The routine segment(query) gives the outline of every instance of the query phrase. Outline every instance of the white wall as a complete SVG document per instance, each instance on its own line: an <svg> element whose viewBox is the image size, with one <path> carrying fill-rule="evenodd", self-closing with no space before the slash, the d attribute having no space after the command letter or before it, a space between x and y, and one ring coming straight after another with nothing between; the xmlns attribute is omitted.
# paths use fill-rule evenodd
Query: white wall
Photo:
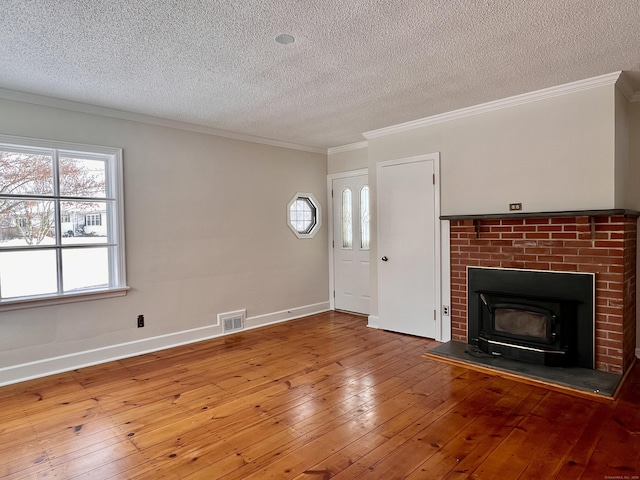
<svg viewBox="0 0 640 480"><path fill-rule="evenodd" d="M615 185L614 191L616 208L635 208L631 205L640 205L634 198L633 186L629 184L631 163L630 162L630 137L631 105L621 91L616 88L615 95Z"/></svg>
<svg viewBox="0 0 640 480"><path fill-rule="evenodd" d="M371 164L384 160L440 151L441 156L442 215L496 213L508 212L508 203L521 202L525 212L603 208L614 208L614 85L608 85L424 127L378 138L369 139L369 157Z"/></svg>
<svg viewBox="0 0 640 480"><path fill-rule="evenodd" d="M96 361L222 333L220 327L214 327L217 313L246 308L249 327L328 309L328 267L326 215L327 156L197 133L0 99L0 133L123 148L124 168L127 275L131 291L125 297L7 312L0 315L0 384ZM298 239L286 225L286 205L297 191L313 193L323 207L323 227L313 239ZM145 314L146 327L136 329L136 315Z"/></svg>
<svg viewBox="0 0 640 480"><path fill-rule="evenodd" d="M636 210L640 210L640 106L640 102L635 102L630 105L628 109L629 145L629 171L627 177L627 200L629 207ZM639 320L637 323L637 344L636 356L640 357L640 286L636 280L636 315ZM640 278L640 249L637 249L637 267L636 271L637 279ZM640 246L640 229L639 227L637 246Z"/></svg>
<svg viewBox="0 0 640 480"><path fill-rule="evenodd" d="M327 165L328 165L328 174L332 174L341 173L368 168L368 149L363 147L335 153L329 153Z"/></svg>
<svg viewBox="0 0 640 480"><path fill-rule="evenodd" d="M375 165L382 161L436 152L441 153L441 215L506 213L509 203L522 202L524 212L615 208L615 186L614 157L615 85L607 85L586 90L383 136L368 139L368 150L371 191L372 231L377 232L377 215ZM371 275L372 295L372 316L377 315L377 263L372 261ZM377 241L374 237L371 248L372 258L378 258Z"/></svg>
<svg viewBox="0 0 640 480"><path fill-rule="evenodd" d="M628 170L625 176L626 187L625 192L625 202L626 208L628 208L640 211L640 120L640 102L636 102L628 105L627 110L628 115L627 119L628 137Z"/></svg>

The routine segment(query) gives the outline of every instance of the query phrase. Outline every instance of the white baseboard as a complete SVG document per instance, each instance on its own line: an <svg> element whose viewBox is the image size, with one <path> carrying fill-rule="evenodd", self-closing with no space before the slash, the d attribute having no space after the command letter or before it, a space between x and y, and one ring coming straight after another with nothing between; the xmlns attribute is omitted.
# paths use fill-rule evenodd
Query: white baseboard
<svg viewBox="0 0 640 480"><path fill-rule="evenodd" d="M99 348L6 367L0 368L0 386L7 385L99 364L201 341L227 335L220 332L220 326L207 326L202 327ZM297 307L282 311L246 318L244 331L291 320L311 315L329 310L329 301L306 306Z"/></svg>
<svg viewBox="0 0 640 480"><path fill-rule="evenodd" d="M379 329L379 317L377 316L368 315L368 327Z"/></svg>

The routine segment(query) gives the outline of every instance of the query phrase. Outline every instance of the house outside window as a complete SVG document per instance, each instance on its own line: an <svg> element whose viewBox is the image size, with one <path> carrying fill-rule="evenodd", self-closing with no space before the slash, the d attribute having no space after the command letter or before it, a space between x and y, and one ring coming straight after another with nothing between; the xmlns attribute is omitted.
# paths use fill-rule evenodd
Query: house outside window
<svg viewBox="0 0 640 480"><path fill-rule="evenodd" d="M0 310L32 306L43 302L58 303L89 295L100 297L122 295L126 292L122 191L122 155L120 149L73 144L0 135L0 259Z"/></svg>

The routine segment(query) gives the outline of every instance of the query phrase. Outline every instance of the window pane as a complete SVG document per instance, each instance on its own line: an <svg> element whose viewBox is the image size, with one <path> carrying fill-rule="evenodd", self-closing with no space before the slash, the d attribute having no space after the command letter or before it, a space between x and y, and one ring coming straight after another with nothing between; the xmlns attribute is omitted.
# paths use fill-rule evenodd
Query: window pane
<svg viewBox="0 0 640 480"><path fill-rule="evenodd" d="M52 157L48 155L0 150L0 194L27 195L53 195L54 191L53 184L53 166Z"/></svg>
<svg viewBox="0 0 640 480"><path fill-rule="evenodd" d="M347 187L342 193L342 247L348 249L352 248L353 241L352 222L352 191Z"/></svg>
<svg viewBox="0 0 640 480"><path fill-rule="evenodd" d="M369 186L365 186L361 189L360 198L360 218L361 248L368 251L370 242L370 225L369 218L370 220L369 209Z"/></svg>
<svg viewBox="0 0 640 480"><path fill-rule="evenodd" d="M105 242L108 236L107 202L93 202L63 201L61 204L61 220L69 220L61 222L61 228L62 244L77 244Z"/></svg>
<svg viewBox="0 0 640 480"><path fill-rule="evenodd" d="M34 146L22 145L23 139L0 134L0 190L0 299L0 310L3 303L12 303L16 298L38 296L54 297L80 289L116 289L126 285L124 262L123 223L120 217L122 159L120 150L107 147L90 147L58 142L52 145L42 140L34 140ZM31 306L31 302L25 302L24 306Z"/></svg>
<svg viewBox="0 0 640 480"><path fill-rule="evenodd" d="M69 292L88 288L107 287L109 283L109 264L108 247L101 247L99 248L70 248L62 251L62 266L64 291Z"/></svg>
<svg viewBox="0 0 640 480"><path fill-rule="evenodd" d="M5 199L0 201L0 239L4 241L0 242L0 248L6 247L47 245L55 243L54 238L54 202L47 200L11 200Z"/></svg>
<svg viewBox="0 0 640 480"><path fill-rule="evenodd" d="M3 299L10 298L57 293L57 270L55 250L29 250L27 251L0 252L0 292Z"/></svg>
<svg viewBox="0 0 640 480"><path fill-rule="evenodd" d="M64 196L83 197L94 197L103 198L106 196L105 179L106 162L101 160L93 160L73 158L62 156L59 159L60 194Z"/></svg>
<svg viewBox="0 0 640 480"><path fill-rule="evenodd" d="M303 197L299 197L291 204L290 211L290 223L300 234L307 234L312 230L315 224L315 219L316 211L315 207L308 198Z"/></svg>

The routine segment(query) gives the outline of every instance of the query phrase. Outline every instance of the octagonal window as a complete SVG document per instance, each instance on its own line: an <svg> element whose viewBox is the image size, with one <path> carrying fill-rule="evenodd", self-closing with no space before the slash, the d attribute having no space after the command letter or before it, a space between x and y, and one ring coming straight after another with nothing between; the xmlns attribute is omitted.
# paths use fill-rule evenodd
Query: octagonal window
<svg viewBox="0 0 640 480"><path fill-rule="evenodd" d="M320 209L319 204L312 194L305 193L297 193L291 200L288 205L287 212L287 224L298 238L310 238L314 236L320 225Z"/></svg>

